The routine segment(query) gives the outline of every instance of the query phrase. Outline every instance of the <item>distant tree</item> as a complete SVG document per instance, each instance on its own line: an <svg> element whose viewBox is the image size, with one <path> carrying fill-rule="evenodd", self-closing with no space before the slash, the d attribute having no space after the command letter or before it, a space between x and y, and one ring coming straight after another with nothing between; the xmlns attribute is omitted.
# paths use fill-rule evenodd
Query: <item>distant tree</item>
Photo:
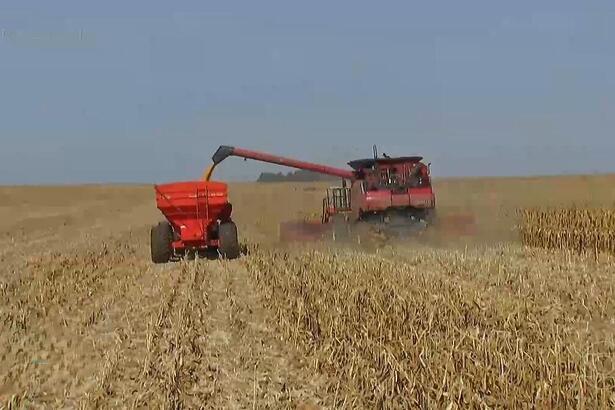
<svg viewBox="0 0 615 410"><path fill-rule="evenodd" d="M256 182L306 182L329 181L337 180L337 178L332 176L326 175L304 170L299 170L295 171L292 171L285 174L281 172L275 173L265 172L261 173Z"/></svg>

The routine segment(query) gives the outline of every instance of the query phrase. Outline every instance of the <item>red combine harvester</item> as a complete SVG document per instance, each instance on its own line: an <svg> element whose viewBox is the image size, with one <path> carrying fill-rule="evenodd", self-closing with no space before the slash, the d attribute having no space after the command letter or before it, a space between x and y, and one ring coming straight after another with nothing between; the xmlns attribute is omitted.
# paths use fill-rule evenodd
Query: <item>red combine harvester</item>
<svg viewBox="0 0 615 410"><path fill-rule="evenodd" d="M436 199L432 189L429 165L424 164L420 156L412 156L392 158L387 156L379 157L375 145L372 158L355 160L348 163L351 169L344 169L311 163L255 151L221 145L213 156L213 163L204 177L208 181L216 165L231 156L260 161L335 176L342 179L342 186L329 188L323 202L322 225L333 222L333 226L349 226L348 222L366 221L380 229L401 234L428 226L434 220ZM311 231L318 232L317 227L311 227ZM350 188L346 185L350 180Z"/></svg>
<svg viewBox="0 0 615 410"><path fill-rule="evenodd" d="M238 240L237 229L231 218L232 207L228 200L228 189L226 184L218 182L200 181L191 181L165 184L155 186L157 206L167 220L151 228L151 258L154 263L164 263L178 259L187 254L196 253L215 253L225 258L232 259L237 258L240 254L240 246Z"/></svg>

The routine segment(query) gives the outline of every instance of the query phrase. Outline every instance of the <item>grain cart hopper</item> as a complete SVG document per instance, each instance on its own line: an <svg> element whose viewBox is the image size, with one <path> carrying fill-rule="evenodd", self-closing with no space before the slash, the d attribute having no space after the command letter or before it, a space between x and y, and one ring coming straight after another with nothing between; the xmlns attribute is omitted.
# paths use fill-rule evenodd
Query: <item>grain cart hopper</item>
<svg viewBox="0 0 615 410"><path fill-rule="evenodd" d="M231 259L236 258L240 255L240 248L238 240L237 229L231 218L232 207L228 200L228 189L226 184L220 182L202 181L190 181L156 185L155 189L157 206L167 220L151 228L151 258L154 263L164 263L178 259L187 254L202 253L216 253L225 258Z"/></svg>
<svg viewBox="0 0 615 410"><path fill-rule="evenodd" d="M322 224L333 222L335 226L341 220L348 222L364 221L390 231L403 233L418 227L424 228L432 222L435 215L435 196L432 189L429 166L424 164L421 156L409 156L392 158L387 156L379 157L375 146L372 158L355 160L348 162L350 169L337 168L229 146L220 146L213 156L213 165L206 171L205 180L209 180L215 167L222 161L231 156L255 160L335 176L342 179L342 186L329 189L323 203ZM350 187L346 186L349 180Z"/></svg>

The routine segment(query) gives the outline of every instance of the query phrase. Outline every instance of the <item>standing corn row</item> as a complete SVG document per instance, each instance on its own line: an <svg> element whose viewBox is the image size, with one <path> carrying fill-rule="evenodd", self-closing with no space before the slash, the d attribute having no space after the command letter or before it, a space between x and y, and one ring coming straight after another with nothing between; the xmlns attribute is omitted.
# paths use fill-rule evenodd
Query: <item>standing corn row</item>
<svg viewBox="0 0 615 410"><path fill-rule="evenodd" d="M522 243L529 246L553 249L571 249L578 252L599 251L615 253L615 210L610 209L552 208L536 209L526 209L521 212L521 223L520 230Z"/></svg>

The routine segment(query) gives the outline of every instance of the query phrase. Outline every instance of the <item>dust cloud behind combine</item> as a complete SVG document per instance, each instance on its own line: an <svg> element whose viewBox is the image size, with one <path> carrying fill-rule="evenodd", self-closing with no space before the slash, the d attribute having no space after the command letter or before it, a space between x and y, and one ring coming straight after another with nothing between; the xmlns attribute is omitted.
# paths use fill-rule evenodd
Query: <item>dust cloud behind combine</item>
<svg viewBox="0 0 615 410"><path fill-rule="evenodd" d="M4 187L0 193L0 407L71 408L150 407L181 408L280 408L477 407L614 407L615 264L609 255L588 256L523 248L518 242L517 209L536 206L614 207L613 176L436 180L439 215L444 222L472 216L474 228L459 236L459 227L444 226L408 241L339 246L329 243L290 244L278 242L279 222L319 218L325 184L231 184L230 192L241 237L251 253L237 261L188 261L156 267L149 262L149 226L160 220L151 186Z"/></svg>

